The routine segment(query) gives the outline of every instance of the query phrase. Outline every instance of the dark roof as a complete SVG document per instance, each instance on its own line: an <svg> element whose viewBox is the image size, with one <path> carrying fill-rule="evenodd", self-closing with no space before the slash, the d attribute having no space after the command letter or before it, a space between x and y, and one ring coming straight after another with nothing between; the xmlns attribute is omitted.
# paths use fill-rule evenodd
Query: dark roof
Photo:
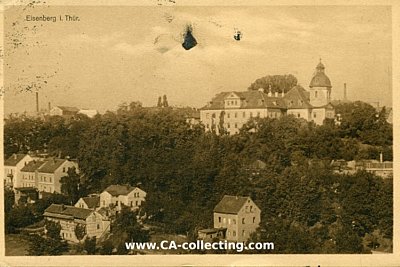
<svg viewBox="0 0 400 267"><path fill-rule="evenodd" d="M225 98L234 93L240 98L241 102L240 109L266 108L277 108L282 109L286 108L284 103L281 97L273 97L269 96L266 93L254 90L245 91L239 92L236 91L232 92L224 92L217 94L207 106L201 109L208 110L216 110L225 108Z"/></svg>
<svg viewBox="0 0 400 267"><path fill-rule="evenodd" d="M78 208L76 207L67 205L51 204L45 211L44 216L55 217L61 217L57 215L61 215L64 218L68 218L73 219L73 218L85 220L93 211L89 209Z"/></svg>
<svg viewBox="0 0 400 267"><path fill-rule="evenodd" d="M324 72L317 72L312 79L309 86L312 87L327 87L331 88L332 86L330 80L326 75Z"/></svg>
<svg viewBox="0 0 400 267"><path fill-rule="evenodd" d="M197 232L201 232L206 234L217 233L217 232L226 230L228 228L209 228L207 229L201 229Z"/></svg>
<svg viewBox="0 0 400 267"><path fill-rule="evenodd" d="M110 185L103 191L106 191L112 195L112 196L125 195L129 194L132 191L136 188L129 185Z"/></svg>
<svg viewBox="0 0 400 267"><path fill-rule="evenodd" d="M296 85L284 96L284 100L288 109L295 108L303 109L306 108L312 108L312 106L309 102L309 92L306 91L302 86L298 85Z"/></svg>
<svg viewBox="0 0 400 267"><path fill-rule="evenodd" d="M88 208L90 208L90 209L98 207L100 203L100 197L98 196L94 197L84 197L82 198L85 203L87 204Z"/></svg>
<svg viewBox="0 0 400 267"><path fill-rule="evenodd" d="M53 173L66 161L68 160L64 159L50 159L38 169L39 172L44 173Z"/></svg>
<svg viewBox="0 0 400 267"><path fill-rule="evenodd" d="M37 192L37 188L33 187L21 187L19 188L13 188L16 190L22 192Z"/></svg>
<svg viewBox="0 0 400 267"><path fill-rule="evenodd" d="M27 155L25 154L14 154L11 156L6 160L5 159L4 165L7 166L15 166Z"/></svg>
<svg viewBox="0 0 400 267"><path fill-rule="evenodd" d="M220 213L237 214L249 198L250 197L242 197L225 195L221 201L215 206L214 211L215 212Z"/></svg>
<svg viewBox="0 0 400 267"><path fill-rule="evenodd" d="M56 106L59 108L64 111L71 112L78 112L81 110L75 107L61 106Z"/></svg>
<svg viewBox="0 0 400 267"><path fill-rule="evenodd" d="M38 161L34 160L30 162L21 169L21 172L34 172L41 166L46 162L42 161Z"/></svg>

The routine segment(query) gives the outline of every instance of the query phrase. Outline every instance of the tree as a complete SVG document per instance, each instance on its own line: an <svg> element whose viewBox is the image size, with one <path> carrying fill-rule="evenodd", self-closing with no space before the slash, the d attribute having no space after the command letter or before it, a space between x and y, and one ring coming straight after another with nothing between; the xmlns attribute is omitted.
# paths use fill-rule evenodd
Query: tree
<svg viewBox="0 0 400 267"><path fill-rule="evenodd" d="M84 242L84 248L89 255L94 255L96 252L96 237L94 236L95 237L86 238Z"/></svg>
<svg viewBox="0 0 400 267"><path fill-rule="evenodd" d="M169 105L168 106L167 96L165 95L163 95L162 107L168 107Z"/></svg>
<svg viewBox="0 0 400 267"><path fill-rule="evenodd" d="M160 95L158 98L157 107L162 107L162 99Z"/></svg>
<svg viewBox="0 0 400 267"><path fill-rule="evenodd" d="M103 255L112 255L114 247L111 241L110 240L106 240L102 245L100 249L100 254Z"/></svg>
<svg viewBox="0 0 400 267"><path fill-rule="evenodd" d="M83 224L78 223L75 227L74 231L76 236L79 241L81 241L86 235L86 226Z"/></svg>
<svg viewBox="0 0 400 267"><path fill-rule="evenodd" d="M29 242L29 246L28 251L29 255L37 256L50 255L61 255L65 252L69 250L69 248L68 244L64 241L60 239L47 238L37 235L29 235L28 238Z"/></svg>
<svg viewBox="0 0 400 267"><path fill-rule="evenodd" d="M281 93L283 92L287 92L295 86L297 85L297 78L291 74L287 74L289 75L268 75L258 79L249 86L248 90L258 90L262 87L267 93L270 87L272 92L273 93L277 92Z"/></svg>
<svg viewBox="0 0 400 267"><path fill-rule="evenodd" d="M117 216L115 221L112 223L111 228L112 233L122 236L125 236L124 240L120 240L126 242L130 241L141 242L145 242L149 240L149 235L148 231L144 230L142 225L139 224L137 220L137 216L136 212L132 211L127 207L123 207Z"/></svg>
<svg viewBox="0 0 400 267"><path fill-rule="evenodd" d="M80 181L80 175L75 171L77 170L73 167L68 170L67 175L68 176L61 177L61 192L68 197L68 198L71 203L75 203L80 197L84 195L84 188Z"/></svg>
<svg viewBox="0 0 400 267"><path fill-rule="evenodd" d="M55 222L50 220L46 220L45 229L46 227L46 234L49 238L54 239L56 240L61 239L60 233L61 229L61 226L59 222Z"/></svg>

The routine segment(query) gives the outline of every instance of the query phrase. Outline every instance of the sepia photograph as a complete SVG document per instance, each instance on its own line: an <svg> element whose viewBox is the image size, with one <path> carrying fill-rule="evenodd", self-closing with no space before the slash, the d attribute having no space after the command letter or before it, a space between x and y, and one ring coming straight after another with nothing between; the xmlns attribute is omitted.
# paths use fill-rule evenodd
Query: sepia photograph
<svg viewBox="0 0 400 267"><path fill-rule="evenodd" d="M219 255L221 267L240 256L242 264L256 265L258 256L265 260L280 255L333 255L343 259L351 255L363 257L393 257L396 253L394 226L394 113L396 102L393 96L395 50L394 45L394 2L372 5L316 5L283 5L238 3L204 4L195 1L153 0L140 5L92 2L87 5L21 0L2 5L2 80L1 101L3 118L2 129L3 221L4 255L1 261L7 263L7 258L17 258L21 264L40 265L40 257L75 259L82 256L89 267L106 254L111 261L125 258L145 260L144 265L154 265L152 258L158 256L185 257L185 263L196 265L202 259Z"/></svg>

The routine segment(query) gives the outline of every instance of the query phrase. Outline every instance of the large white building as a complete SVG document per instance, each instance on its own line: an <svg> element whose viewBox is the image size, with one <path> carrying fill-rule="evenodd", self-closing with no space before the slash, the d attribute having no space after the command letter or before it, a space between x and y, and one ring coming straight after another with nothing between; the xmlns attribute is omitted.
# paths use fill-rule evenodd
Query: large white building
<svg viewBox="0 0 400 267"><path fill-rule="evenodd" d="M326 118L335 118L335 111L331 102L331 90L332 86L330 80L325 73L325 67L321 62L316 66L316 70L309 86L309 91L298 85L295 86L285 94L272 93L270 89L267 94L264 89L256 91L239 91L223 92L218 94L204 107L200 111L200 120L204 124L207 131L215 131L218 135L221 126L230 134L235 134L239 132L239 129L253 117L266 118L278 118L284 115L290 115L310 121L312 121L321 126Z"/></svg>

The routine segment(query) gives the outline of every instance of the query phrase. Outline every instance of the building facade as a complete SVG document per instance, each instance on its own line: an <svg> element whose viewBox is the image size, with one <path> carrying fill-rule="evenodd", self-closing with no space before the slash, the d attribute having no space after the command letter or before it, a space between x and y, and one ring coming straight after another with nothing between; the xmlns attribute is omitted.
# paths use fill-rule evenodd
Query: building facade
<svg viewBox="0 0 400 267"><path fill-rule="evenodd" d="M295 86L285 94L276 92L273 94L270 88L267 94L264 89L238 92L234 91L230 92L223 92L218 94L204 107L200 111L200 120L204 124L206 131L213 131L218 134L223 130L230 134L234 134L238 133L240 128L252 118L278 118L284 115L292 115L298 118L302 118L308 121L314 121L317 125L322 125L324 120L328 118L334 119L335 115L335 111L331 102L331 83L325 72L325 68L321 62L317 65L315 73L310 83L308 91L299 85Z"/></svg>
<svg viewBox="0 0 400 267"><path fill-rule="evenodd" d="M102 215L95 211L88 209L79 208L72 206L53 204L47 208L44 213L44 218L53 222L60 223L61 227L60 236L65 240L73 242L80 242L76 235L76 229L79 225L84 228L86 234L82 240L83 240L87 237L96 237L97 239L110 232L110 221L104 218Z"/></svg>
<svg viewBox="0 0 400 267"><path fill-rule="evenodd" d="M229 241L239 242L243 242L247 241L252 233L255 232L260 223L261 215L261 211L256 204L252 201L250 197L242 197L225 195L222 200L218 203L214 209L214 229L226 229L226 234L225 239Z"/></svg>
<svg viewBox="0 0 400 267"><path fill-rule="evenodd" d="M100 195L100 208L108 208L112 207L119 211L121 210L123 205L129 207L133 210L139 209L142 204L145 200L146 196L146 192L137 187L133 187L129 185L111 185L105 189Z"/></svg>
<svg viewBox="0 0 400 267"><path fill-rule="evenodd" d="M41 166L37 170L37 187L40 192L57 193L61 193L61 178L68 175L68 170L73 168L78 172L78 163L65 159L58 159L54 158L48 160Z"/></svg>
<svg viewBox="0 0 400 267"><path fill-rule="evenodd" d="M19 180L21 169L24 167L31 161L32 161L32 157L30 155L26 154L14 154L8 158L4 163L4 185L5 187L14 188L21 187L22 183L20 179Z"/></svg>

